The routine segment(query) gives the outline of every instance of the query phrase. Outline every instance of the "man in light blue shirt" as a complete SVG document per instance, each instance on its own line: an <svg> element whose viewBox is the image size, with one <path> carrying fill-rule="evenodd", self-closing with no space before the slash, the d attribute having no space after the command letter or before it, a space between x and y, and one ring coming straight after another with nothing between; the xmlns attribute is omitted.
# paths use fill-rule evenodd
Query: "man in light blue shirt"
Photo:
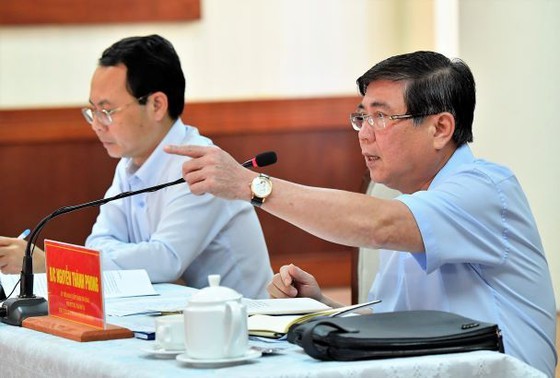
<svg viewBox="0 0 560 378"><path fill-rule="evenodd" d="M391 57L377 64L357 80L363 99L349 119L357 132L361 150L372 180L404 193L393 201L362 194L305 186L274 178L255 177L255 173L237 166L232 157L215 147L189 146L167 146L167 152L194 157L183 165L183 176L195 194L210 193L224 198L249 200L256 195L262 196L262 209L324 239L345 245L382 249L380 269L370 295L383 301L374 308L383 312L425 309L449 311L481 321L496 323L502 329L505 351L553 377L557 358L555 347L556 309L549 270L535 221L523 192L515 177L507 168L474 158L467 143L472 141L472 127L475 104L475 82L469 67L461 60L451 60L435 52L422 51ZM268 289L272 297L312 297L336 308L341 305L324 295L313 276L294 265L285 265L274 277ZM269 188L251 192L246 186L255 179L261 184L256 188Z"/></svg>
<svg viewBox="0 0 560 378"><path fill-rule="evenodd" d="M266 286L272 275L266 244L256 213L251 205L242 201L227 201L210 195L194 196L186 185L175 185L155 192L140 194L110 202L100 207L100 213L85 246L101 251L103 269L145 269L153 283L178 281L195 288L208 287L208 274L221 274L221 285L230 287L249 298L267 298ZM184 106L185 81L179 58L170 42L156 34L144 37L131 37L118 41L103 52L91 81L89 107L83 109L82 113L111 157L119 158L112 185L106 193L106 197L178 180L184 157L170 155L163 152L163 145L184 143L207 146L213 144L208 138L201 136L196 128L184 125L180 119ZM35 248L34 267L36 272L45 271L43 251ZM13 259L19 263L2 267L3 272L12 273L21 270L21 257ZM11 254L23 254L24 244L14 239L13 244L21 248L3 248Z"/></svg>
<svg viewBox="0 0 560 378"><path fill-rule="evenodd" d="M210 195L194 196L186 185L177 185L152 193L142 194L111 202L101 207L99 215L85 246L101 250L104 269L146 269L152 282L172 282L179 279L190 287L200 288L208 285L207 277L211 274L221 274L221 285L230 287L250 298L266 297L265 283L272 275L264 237L254 209L242 201L229 202ZM184 125L179 118L184 106L184 79L179 59L170 43L161 37L155 36L125 38L104 51L91 81L90 100L92 107L84 110L84 114L110 155L121 159L116 169L113 182L105 196L112 196L124 191L136 190L177 179L183 159L163 153L163 146L170 143L192 143L198 145L210 145L212 141L199 135L197 128ZM112 122L108 122L108 112Z"/></svg>
<svg viewBox="0 0 560 378"><path fill-rule="evenodd" d="M553 371L556 357L554 352L555 310L551 280L537 228L525 196L516 178L509 169L474 157L469 147L465 144L457 149L431 183L427 190L396 197L410 209L422 234L425 253L397 253L385 250L380 251L380 269L369 294L370 298L383 298L382 302L375 307L376 312L428 309L455 312L474 319L483 319L499 325L503 335L505 351L549 373Z"/></svg>

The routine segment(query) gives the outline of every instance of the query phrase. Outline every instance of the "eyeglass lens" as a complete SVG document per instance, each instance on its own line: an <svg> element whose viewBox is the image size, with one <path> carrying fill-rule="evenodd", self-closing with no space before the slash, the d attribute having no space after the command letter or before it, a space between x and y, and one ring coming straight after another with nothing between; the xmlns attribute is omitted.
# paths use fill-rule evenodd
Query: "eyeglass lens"
<svg viewBox="0 0 560 378"><path fill-rule="evenodd" d="M351 124L354 130L359 131L362 127L364 120L364 116L359 114L351 114L350 121L351 119Z"/></svg>
<svg viewBox="0 0 560 378"><path fill-rule="evenodd" d="M97 118L98 122L106 126L110 125L112 123L112 119L110 115L104 111L94 110L90 108L84 108L83 110L82 108L82 113L85 119L89 124L93 124L94 120L94 117Z"/></svg>
<svg viewBox="0 0 560 378"><path fill-rule="evenodd" d="M363 126L367 122L371 126L378 129L381 129L385 127L385 121L383 116L379 115L375 117L371 115L359 113L352 113L350 118L352 126L354 130L359 131Z"/></svg>

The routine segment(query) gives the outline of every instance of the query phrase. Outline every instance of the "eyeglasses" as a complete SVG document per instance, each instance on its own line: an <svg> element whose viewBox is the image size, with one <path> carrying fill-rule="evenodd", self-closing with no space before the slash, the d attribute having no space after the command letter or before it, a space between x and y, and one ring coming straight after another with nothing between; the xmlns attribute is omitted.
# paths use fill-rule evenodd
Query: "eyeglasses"
<svg viewBox="0 0 560 378"><path fill-rule="evenodd" d="M107 127L111 125L113 121L112 115L117 112L123 110L129 106L136 102L141 104L152 94L149 94L136 98L130 102L122 106L112 109L96 109L89 107L85 107L81 109L82 114L87 122L91 125L94 121L95 117L98 121L98 122Z"/></svg>
<svg viewBox="0 0 560 378"><path fill-rule="evenodd" d="M380 130L386 128L386 120L395 120L408 119L428 116L430 114L413 114L391 115L386 115L380 112L377 112L373 114L368 114L356 112L350 114L350 121L352 126L354 130L358 131L362 129L365 121L372 127L376 130Z"/></svg>

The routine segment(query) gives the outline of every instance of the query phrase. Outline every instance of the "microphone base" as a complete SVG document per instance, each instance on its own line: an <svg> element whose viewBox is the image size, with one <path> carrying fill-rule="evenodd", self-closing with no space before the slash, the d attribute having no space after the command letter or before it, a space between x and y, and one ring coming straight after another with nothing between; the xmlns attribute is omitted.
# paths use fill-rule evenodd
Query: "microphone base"
<svg viewBox="0 0 560 378"><path fill-rule="evenodd" d="M18 297L19 298L10 298L3 302L1 309L4 316L0 319L4 323L17 326L22 326L22 321L29 317L48 315L48 303L44 297L22 298Z"/></svg>

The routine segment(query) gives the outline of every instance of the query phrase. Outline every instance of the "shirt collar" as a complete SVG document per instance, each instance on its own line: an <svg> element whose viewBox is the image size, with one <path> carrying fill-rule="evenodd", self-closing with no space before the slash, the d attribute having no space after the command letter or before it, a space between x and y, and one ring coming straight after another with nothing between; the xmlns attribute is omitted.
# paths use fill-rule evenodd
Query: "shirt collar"
<svg viewBox="0 0 560 378"><path fill-rule="evenodd" d="M443 168L439 171L428 188L432 188L438 185L438 183L444 180L454 173L464 164L472 163L475 159L475 158L469 146L466 143L461 146L457 148L450 158L446 163Z"/></svg>
<svg viewBox="0 0 560 378"><path fill-rule="evenodd" d="M164 145L175 144L181 144L184 139L187 132L187 126L184 125L180 119L177 119L168 132L145 162L138 168L134 171L135 168L132 159L128 158L126 169L130 180L138 180L146 186L146 187L158 184L159 176L157 173L163 171L164 167L170 162L173 157L172 155L166 153L163 149Z"/></svg>

